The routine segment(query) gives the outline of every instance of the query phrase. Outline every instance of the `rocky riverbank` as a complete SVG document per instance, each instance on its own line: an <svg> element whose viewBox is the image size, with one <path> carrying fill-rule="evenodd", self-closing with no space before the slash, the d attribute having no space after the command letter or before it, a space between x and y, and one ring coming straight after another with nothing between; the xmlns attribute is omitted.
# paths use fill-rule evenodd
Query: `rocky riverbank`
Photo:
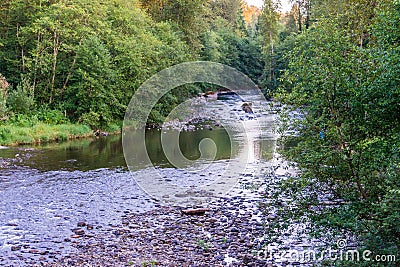
<svg viewBox="0 0 400 267"><path fill-rule="evenodd" d="M178 208L160 207L152 211L140 214L127 214L123 216L121 224L101 229L87 230L87 226L76 229L69 242L79 251L63 257L55 264L48 264L48 266L266 266L266 261L257 257L257 249L262 245L258 239L263 235L264 227L257 214L253 211L240 211L240 197L231 201L221 200L219 207L213 207L204 216L183 215Z"/></svg>
<svg viewBox="0 0 400 267"><path fill-rule="evenodd" d="M265 224L262 213L258 209L246 208L249 204L253 207L254 201L245 197L237 196L230 198L222 198L211 205L205 215L184 215L178 207L167 207L158 205L156 209L143 213L132 213L127 212L122 216L120 224L110 225L105 227L93 225L89 222L79 222L75 228L71 229L71 235L63 241L74 249L74 252L63 255L49 249L44 250L36 249L34 244L24 247L11 247L20 259L21 266L268 266L267 261L258 255L258 251L262 250L262 238Z"/></svg>
<svg viewBox="0 0 400 267"><path fill-rule="evenodd" d="M243 177L242 182L225 197L215 199L207 205L208 211L203 215L187 215L181 212L182 207L170 206L155 204L155 208L146 212L132 212L125 210L121 216L119 222L112 225L97 225L90 221L83 221L76 224L62 242L66 249L63 253L60 249L54 250L50 247L41 248L39 244L28 244L24 246L12 246L12 259L8 258L6 266L141 266L273 266L263 253L266 244L264 240L266 227L274 217L264 211L260 204L264 190L263 185L274 177L254 177L250 174Z"/></svg>

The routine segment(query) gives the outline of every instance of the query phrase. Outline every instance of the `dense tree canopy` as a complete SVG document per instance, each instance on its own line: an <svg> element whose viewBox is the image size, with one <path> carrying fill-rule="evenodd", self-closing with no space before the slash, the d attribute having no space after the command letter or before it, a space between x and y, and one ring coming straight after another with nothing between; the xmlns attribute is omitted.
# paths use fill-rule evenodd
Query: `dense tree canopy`
<svg viewBox="0 0 400 267"><path fill-rule="evenodd" d="M396 1L350 1L316 1L312 23L308 29L283 35L279 42L275 56L280 68L277 82L279 99L289 107L284 117L286 125L280 130L295 129L296 135L285 135L282 139L282 154L296 165L301 174L283 181L281 191L275 196L281 200L283 195L291 200L280 209L281 220L277 227L284 225L284 217L308 223L310 232L315 235L330 234L337 237L352 236L361 250L364 246L375 253L397 254L400 250L400 124L400 62L399 29L400 3ZM292 112L299 113L303 116L294 116ZM337 205L325 206L333 201ZM353 264L345 261L344 266Z"/></svg>
<svg viewBox="0 0 400 267"><path fill-rule="evenodd" d="M182 1L136 1L132 0L92 1L72 0L36 1L14 0L1 2L0 43L0 72L10 85L2 95L2 99L9 99L4 108L8 107L9 116L2 116L3 119L17 114L30 113L41 110L59 110L66 114L71 121L78 121L96 127L123 119L127 103L134 92L148 77L165 68L181 62L195 60L211 60L227 64L242 70L256 81L262 70L263 64L258 43L248 35L243 18L241 2L237 0L223 1L186 0ZM17 92L21 100L33 98L34 102L29 109L16 109L11 96ZM164 104L159 105L159 109L167 109L180 101L179 96L163 98ZM151 117L149 121L158 122L162 117ZM190 85L186 90L192 93L196 91ZM159 110L156 114L162 114L166 111Z"/></svg>

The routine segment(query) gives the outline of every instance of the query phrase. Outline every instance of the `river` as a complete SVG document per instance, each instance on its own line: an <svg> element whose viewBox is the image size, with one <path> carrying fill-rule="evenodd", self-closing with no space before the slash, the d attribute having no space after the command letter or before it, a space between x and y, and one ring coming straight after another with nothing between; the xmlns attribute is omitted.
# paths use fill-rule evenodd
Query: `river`
<svg viewBox="0 0 400 267"><path fill-rule="evenodd" d="M162 132L167 133L177 129L147 129L146 134L146 148L153 167L137 161L134 172L130 173L125 160L120 135L90 138L59 143L13 147L0 149L0 240L0 254L6 255L1 259L8 263L18 261L18 257L11 250L12 246L34 244L38 248L51 248L61 255L71 249L65 239L71 235L71 230L79 221L86 221L98 227L116 224L124 213L144 212L160 205L160 201L148 194L138 185L143 177L149 178L149 169L156 169L175 183L192 185L197 182L196 178L191 178L191 166L176 168L169 162L163 151L160 137ZM246 150L250 167L238 175L245 176L260 166L267 166L275 150L276 138L273 127L276 116L265 102L255 96L247 96L246 100L252 102L256 117L247 117L241 107L242 101L222 101L214 99L205 100L208 109L218 115L228 112L235 113L240 120L254 128L251 144ZM197 160L200 156L199 143L204 139L212 139L217 149L213 161L215 165L206 176L212 176L212 172L218 173L231 160L240 156L242 149L233 147L232 142L242 142L244 138L242 131L234 132L230 137L224 127L206 121L195 129L180 132L179 141L181 152L187 159ZM165 189L159 189L164 191L158 195L173 204L173 199L178 195ZM210 163L205 161L199 165ZM180 198L190 197L181 195Z"/></svg>

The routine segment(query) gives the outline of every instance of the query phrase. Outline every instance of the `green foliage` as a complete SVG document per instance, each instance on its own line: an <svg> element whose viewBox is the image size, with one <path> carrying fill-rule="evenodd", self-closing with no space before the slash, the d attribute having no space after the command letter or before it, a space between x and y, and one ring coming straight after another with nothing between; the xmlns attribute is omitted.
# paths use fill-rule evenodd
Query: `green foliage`
<svg viewBox="0 0 400 267"><path fill-rule="evenodd" d="M81 117L81 115L91 111L99 114L98 119L100 123L105 124L112 120L112 111L118 108L115 103L119 103L114 93L115 87L116 72L113 70L111 56L107 49L101 40L94 35L83 40L81 45L78 49L77 66L71 79L71 82L66 93L68 101L66 104L67 112L75 117Z"/></svg>
<svg viewBox="0 0 400 267"><path fill-rule="evenodd" d="M11 133L10 129L0 126L0 143L7 144L9 143L9 139L11 138Z"/></svg>
<svg viewBox="0 0 400 267"><path fill-rule="evenodd" d="M245 74L257 84L259 79L262 75L263 69L264 69L265 63L262 58L261 48L260 47L257 39L253 38L244 38L240 40L238 47L239 53L239 60L232 66Z"/></svg>
<svg viewBox="0 0 400 267"><path fill-rule="evenodd" d="M184 34L184 40L197 52L201 46L199 38L206 28L203 18L207 10L204 7L206 2L203 0L186 0L176 1L154 0L141 0L142 7L148 12L155 21L159 22L164 21L168 21Z"/></svg>
<svg viewBox="0 0 400 267"><path fill-rule="evenodd" d="M392 47L394 48L398 48L400 41L400 13L399 8L400 10L400 4L397 0L393 3L390 1L382 1L380 4L380 11L376 20L376 22L373 26L374 31L377 37L377 39L380 45L386 48Z"/></svg>
<svg viewBox="0 0 400 267"><path fill-rule="evenodd" d="M203 250L208 251L210 248L210 244L207 242L201 239L198 239L197 241L199 248L200 246Z"/></svg>
<svg viewBox="0 0 400 267"><path fill-rule="evenodd" d="M261 75L264 67L261 50L257 39L249 36L241 37L233 31L227 29L220 25L221 28L216 28L202 38L204 47L202 51L201 55L205 60L216 61L235 68L248 76L256 83Z"/></svg>
<svg viewBox="0 0 400 267"><path fill-rule="evenodd" d="M151 76L163 69L179 63L202 58L228 64L243 71L255 80L261 73L259 69L263 67L257 40L247 37L241 8L241 2L237 0L227 0L210 3L202 0L168 1L161 0L136 2L120 0L108 1L41 1L10 0L1 4L0 11L3 19L0 23L0 61L6 63L0 65L0 71L16 89L9 92L8 107L3 106L5 101L0 101L0 117L5 119L9 117L7 108L18 114L36 114L39 121L55 124L63 123L67 121L81 121L97 128L122 120L130 98L140 85ZM158 122L178 103L183 100L179 95L191 96L201 88L194 89L190 86L184 86L178 94L173 93L163 98L150 117L150 121ZM67 115L65 120L58 110ZM3 100L6 94L0 94ZM208 32L214 33L209 37Z"/></svg>
<svg viewBox="0 0 400 267"><path fill-rule="evenodd" d="M213 31L203 35L202 38L203 49L201 54L203 59L209 61L218 62L222 59L224 55L222 53L221 49L221 45L223 45L223 38L217 32Z"/></svg>
<svg viewBox="0 0 400 267"><path fill-rule="evenodd" d="M296 35L292 34L284 37L276 47L273 54L266 55L266 62L273 62L274 68L264 70L264 74L260 82L265 90L265 94L269 97L273 96L283 81L282 76L284 72L288 67L289 62L288 57L295 46Z"/></svg>
<svg viewBox="0 0 400 267"><path fill-rule="evenodd" d="M290 105L287 123L282 130L294 127L299 135L283 137L281 141L285 149L280 152L289 160L296 163L300 174L282 182L281 190L275 197L281 200L283 196L290 199L289 203L281 204L280 214L284 220L289 218L294 221L307 221L310 226L310 233L317 236L326 235L341 236L345 233L349 233L357 238L361 245L376 253L398 253L400 249L399 201L400 197L400 119L393 114L400 114L400 60L398 44L394 40L399 40L398 31L387 31L393 26L391 18L398 17L400 13L399 4L392 3L379 9L380 19L373 26L374 31L367 34L377 39L376 43L367 47L354 40L352 32L342 25L341 16L336 19L321 19L309 30L295 37L290 51L287 55L288 66L281 80L282 84L279 96L284 103ZM326 201L339 201L338 205L325 206ZM301 118L289 114L294 111L304 114ZM286 225L279 222L278 227Z"/></svg>
<svg viewBox="0 0 400 267"><path fill-rule="evenodd" d="M34 105L33 91L33 87L30 82L28 78L24 77L23 76L21 83L18 84L16 90L11 90L7 103L11 110L16 113L21 114L27 114L30 112Z"/></svg>
<svg viewBox="0 0 400 267"><path fill-rule="evenodd" d="M73 121L77 121L91 112L99 114L98 127L123 118L129 99L137 88L147 79L158 71L175 64L197 58L196 54L190 51L188 43L193 44L197 42L195 35L198 31L190 31L186 26L204 28L196 25L201 21L192 14L201 8L201 2L171 3L170 12L165 14L165 19L154 21L142 11L137 3L116 0L105 3L101 1L84 1L76 0L67 2L59 1L29 3L23 0L13 0L2 4L1 11L5 20L0 22L0 34L3 45L0 50L0 60L8 63L0 65L0 72L6 75L11 84L20 84L15 91L10 92L9 105L14 113L25 113L33 107L32 98L38 107L45 106L50 110L65 110L68 118ZM39 119L49 122L62 123L61 117L55 114L44 114L40 110ZM173 8L180 4L181 17L175 22L166 18L172 18ZM19 77L22 71L24 79ZM186 23L193 20L193 25Z"/></svg>
<svg viewBox="0 0 400 267"><path fill-rule="evenodd" d="M277 53L280 49L275 47L278 39L279 33L279 22L280 14L278 11L278 6L274 1L269 0L264 2L264 7L260 16L259 23L261 33L262 52L262 56L266 64L264 69L260 78L260 82L265 89L266 95L270 97L275 91L277 87L277 77L282 69L277 66L277 62L282 55Z"/></svg>
<svg viewBox="0 0 400 267"><path fill-rule="evenodd" d="M26 125L17 124L12 124L0 126L0 145L20 144L35 143L55 141L66 140L78 137L89 136L93 134L91 129L87 126L84 125L68 124L51 125L39 122L35 122L37 123Z"/></svg>
<svg viewBox="0 0 400 267"><path fill-rule="evenodd" d="M37 115L33 116L29 114L13 114L9 120L8 122L10 125L24 127L31 127L39 122Z"/></svg>
<svg viewBox="0 0 400 267"><path fill-rule="evenodd" d="M99 113L92 111L90 111L90 112L82 114L83 115L79 118L79 122L85 125L86 125L90 126L93 129L98 128L98 127L100 124L100 119L101 115Z"/></svg>
<svg viewBox="0 0 400 267"><path fill-rule="evenodd" d="M4 121L8 119L8 108L6 103L7 101L7 95L4 94L0 92L0 121Z"/></svg>
<svg viewBox="0 0 400 267"><path fill-rule="evenodd" d="M112 133L119 132L121 130L122 126L122 121L118 121L120 122L112 122L108 124L104 130Z"/></svg>
<svg viewBox="0 0 400 267"><path fill-rule="evenodd" d="M0 74L0 121L3 121L7 119L8 111L7 102L9 85L6 79Z"/></svg>
<svg viewBox="0 0 400 267"><path fill-rule="evenodd" d="M263 40L264 45L267 45L273 43L276 39L278 34L279 24L278 25L280 15L277 11L278 7L276 3L270 0L266 0L268 1L265 1L263 10L259 19L259 25L261 29Z"/></svg>
<svg viewBox="0 0 400 267"><path fill-rule="evenodd" d="M142 267L153 267L158 265L158 261L154 260L150 260L152 261L146 261L142 262Z"/></svg>
<svg viewBox="0 0 400 267"><path fill-rule="evenodd" d="M53 110L46 108L42 108L37 111L37 117L39 121L54 125L60 124L64 124L69 122L68 118L66 118L66 117L62 111L58 110Z"/></svg>

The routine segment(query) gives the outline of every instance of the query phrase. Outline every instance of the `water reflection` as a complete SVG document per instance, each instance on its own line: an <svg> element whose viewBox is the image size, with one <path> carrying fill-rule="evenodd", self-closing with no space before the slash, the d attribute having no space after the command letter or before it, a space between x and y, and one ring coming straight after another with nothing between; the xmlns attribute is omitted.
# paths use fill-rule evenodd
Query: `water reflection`
<svg viewBox="0 0 400 267"><path fill-rule="evenodd" d="M22 166L32 168L41 171L52 171L63 170L72 171L76 170L85 171L93 170L103 168L120 168L125 166L125 160L123 155L120 136L110 136L106 138L88 138L58 143L47 144L43 145L27 146L18 147L0 151L0 157L9 157L13 158L12 165ZM9 155L3 155L4 151Z"/></svg>
<svg viewBox="0 0 400 267"><path fill-rule="evenodd" d="M45 171L66 170L71 171L78 170L85 171L103 168L122 168L126 167L120 135L104 137L83 139L51 144L23 146L0 150L0 157L5 160L9 159L9 165L23 166L36 169L40 171ZM200 130L188 132L181 132L179 136L179 142L180 148L184 156L191 160L200 158L199 143L205 138L209 138L216 144L217 150L215 160L228 159L231 157L231 144L227 132L222 128L216 128L213 130ZM161 131L154 129L146 132L146 151L138 151L136 156L139 160L147 153L155 166L163 168L175 167L168 162L161 145ZM137 169L142 169L148 167L143 162L135 161L137 164ZM135 133L128 137L135 140ZM237 155L237 151L232 154Z"/></svg>
<svg viewBox="0 0 400 267"><path fill-rule="evenodd" d="M8 169L12 166L22 166L32 168L41 171L50 171L63 170L72 171L76 170L85 171L93 170L103 168L125 168L126 164L121 143L121 135L96 138L89 138L52 144L23 146L0 150L0 158L7 162ZM200 130L188 132L181 132L179 136L179 143L181 151L184 156L190 160L197 160L200 156L199 143L206 138L210 138L217 146L215 160L222 160L237 156L239 152L236 148L233 152L231 142L227 133L224 128L214 128L214 130ZM162 168L169 168L174 166L170 164L164 153L161 143L161 131L155 130L146 131L146 147L147 151L138 151L136 157L140 160L147 152L154 166ZM253 162L259 160L271 160L275 145L275 140L264 140L254 137L248 152L250 161ZM144 162L136 161L138 170L148 167ZM136 139L133 133L129 138Z"/></svg>

